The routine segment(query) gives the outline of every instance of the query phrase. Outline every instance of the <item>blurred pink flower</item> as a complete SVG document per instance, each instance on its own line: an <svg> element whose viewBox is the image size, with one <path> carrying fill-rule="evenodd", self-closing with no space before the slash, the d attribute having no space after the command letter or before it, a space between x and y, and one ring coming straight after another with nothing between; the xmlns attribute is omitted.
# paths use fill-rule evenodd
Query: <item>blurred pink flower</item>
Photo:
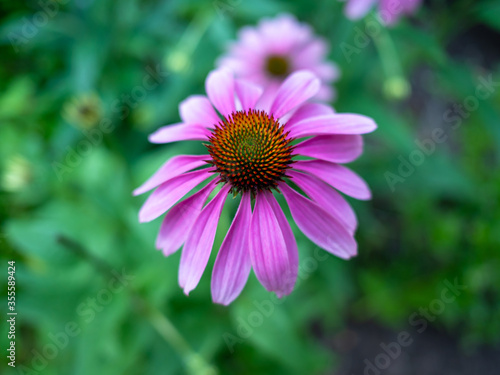
<svg viewBox="0 0 500 375"><path fill-rule="evenodd" d="M415 11L420 4L422 0L347 0L347 4L345 10L347 17L354 20L361 18L366 15L376 2L378 5L378 11L381 18L386 25L392 25L396 23L401 16L411 14Z"/></svg>
<svg viewBox="0 0 500 375"><path fill-rule="evenodd" d="M196 287L206 267L213 245L219 218L228 195L241 195L239 207L217 255L212 275L211 287L213 302L228 305L241 293L252 267L258 279L267 290L275 292L278 297L289 294L293 289L298 273L298 249L292 230L274 194L282 194L298 227L315 244L336 256L347 259L357 254L357 245L354 236L357 220L353 210L337 190L357 199L370 199L371 193L365 182L351 170L339 164L352 161L362 153L362 134L373 131L377 126L370 118L355 114L337 114L327 105L305 102L320 90L321 82L309 71L300 71L293 74L277 89L275 98L268 108L254 110L263 92L260 88L245 81L235 80L230 70L220 69L209 74L205 83L207 96L191 96L180 104L181 123L164 126L149 136L152 143L165 143L188 140L203 141L209 153L204 155L179 155L168 160L156 173L133 193L137 195L156 188L141 208L138 219L142 222L150 221L166 213L155 245L166 255L174 253L183 245L179 271L179 284L187 294ZM183 198L199 185L204 186L187 198ZM288 184L294 182L307 197ZM295 160L300 155L308 160ZM213 192L213 197L204 205Z"/></svg>
<svg viewBox="0 0 500 375"><path fill-rule="evenodd" d="M231 69L235 74L236 78L243 78L266 89L265 97L261 99L261 103L271 103L282 82L292 73L299 70L308 70L315 74L321 81L321 86L314 98L321 101L329 101L333 99L335 93L330 84L339 78L339 70L335 64L326 60L329 49L327 43L321 38L314 35L313 31L309 25L299 22L291 15L283 14L271 19L262 19L256 27L243 27L239 32L239 38L229 46L228 53L217 61L217 66Z"/></svg>

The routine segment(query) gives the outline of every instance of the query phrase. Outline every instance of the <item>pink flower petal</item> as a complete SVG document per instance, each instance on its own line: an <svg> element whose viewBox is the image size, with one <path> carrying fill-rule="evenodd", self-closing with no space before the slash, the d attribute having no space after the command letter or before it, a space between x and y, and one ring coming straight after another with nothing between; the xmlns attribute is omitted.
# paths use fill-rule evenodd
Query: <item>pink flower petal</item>
<svg viewBox="0 0 500 375"><path fill-rule="evenodd" d="M325 59L325 57L329 50L329 47L325 40L318 38L317 39L313 39L301 46L301 49L295 53L294 60L294 64L297 70L300 69L308 69L312 72L316 74L318 78L322 78L317 75L317 68Z"/></svg>
<svg viewBox="0 0 500 375"><path fill-rule="evenodd" d="M343 166L336 164L320 160L308 160L306 161L297 161L294 165L294 169L305 171L323 180L343 193L360 200L367 200L371 199L371 193L369 188L365 181L351 170Z"/></svg>
<svg viewBox="0 0 500 375"><path fill-rule="evenodd" d="M341 73L340 69L336 64L328 62L325 62L315 67L314 72L318 77L324 81L329 82L335 81L339 79Z"/></svg>
<svg viewBox="0 0 500 375"><path fill-rule="evenodd" d="M218 253L213 270L211 284L212 298L215 303L219 303L225 305L229 305L241 292L245 285L251 270L251 265L249 248L248 243L248 229L250 225L252 214L250 198L250 193L244 193L237 212Z"/></svg>
<svg viewBox="0 0 500 375"><path fill-rule="evenodd" d="M202 125L208 128L212 128L221 121L207 97L200 95L192 95L179 104L179 110L182 121L186 124L195 124Z"/></svg>
<svg viewBox="0 0 500 375"><path fill-rule="evenodd" d="M404 1L399 0L399 4L394 2L394 0L379 0L379 14L382 19L386 25L393 25L397 21L404 11ZM394 4L397 4L397 7L395 9Z"/></svg>
<svg viewBox="0 0 500 375"><path fill-rule="evenodd" d="M399 19L402 15L407 14L413 13L421 2L421 0L408 0L396 2L393 0L380 0L379 5L379 15L386 25L390 26L395 24Z"/></svg>
<svg viewBox="0 0 500 375"><path fill-rule="evenodd" d="M295 238L292 230L284 213L276 199L272 193L264 195L266 198L274 212L283 234L290 264L290 269L289 274L283 275L286 277L285 286L286 294L291 293L296 282L298 272L299 258L298 250Z"/></svg>
<svg viewBox="0 0 500 375"><path fill-rule="evenodd" d="M363 150L363 143L361 135L325 135L311 138L300 143L295 147L294 152L299 155L311 157L337 163L347 163L352 161L359 157Z"/></svg>
<svg viewBox="0 0 500 375"><path fill-rule="evenodd" d="M258 26L261 42L261 49L267 49L268 53L279 54L292 53L294 46L301 45L312 38L310 29L307 25L298 23L296 19L292 16L287 14L282 15L279 15L273 19L263 18Z"/></svg>
<svg viewBox="0 0 500 375"><path fill-rule="evenodd" d="M368 13L371 8L376 0L348 0L348 2L346 5L345 12L347 17L354 20L362 17Z"/></svg>
<svg viewBox="0 0 500 375"><path fill-rule="evenodd" d="M304 70L293 73L286 79L278 90L270 111L275 118L280 118L290 111L315 95L320 88L321 84L318 78L312 73Z"/></svg>
<svg viewBox="0 0 500 375"><path fill-rule="evenodd" d="M287 172L287 175L292 178L292 181L301 189L315 202L326 211L340 221L347 229L350 233L354 233L357 226L357 219L353 210L347 201L332 187L321 180L311 175L308 175L291 170Z"/></svg>
<svg viewBox="0 0 500 375"><path fill-rule="evenodd" d="M286 242L279 223L274 212L264 194L271 194L269 193L259 193L257 195L249 232L250 255L253 268L257 278L268 291L274 291L279 298L290 292L290 280L289 275L293 273L286 246Z"/></svg>
<svg viewBox="0 0 500 375"><path fill-rule="evenodd" d="M233 75L228 69L220 69L210 72L205 83L206 92L211 102L222 115L226 117L235 111L235 84Z"/></svg>
<svg viewBox="0 0 500 375"><path fill-rule="evenodd" d="M295 123L286 130L290 131L290 137L298 138L319 135L344 134L362 134L374 131L377 127L374 121L370 118L362 115L350 114L334 114L332 115L322 115L304 119Z"/></svg>
<svg viewBox="0 0 500 375"><path fill-rule="evenodd" d="M275 80L269 80L262 95L256 104L255 110L263 110L269 114L273 102L276 96L278 90L280 86L279 82Z"/></svg>
<svg viewBox="0 0 500 375"><path fill-rule="evenodd" d="M206 179L213 175L213 169L205 169L186 173L173 178L162 184L150 195L142 207L139 213L139 222L147 222L153 220L167 211L178 201L191 190Z"/></svg>
<svg viewBox="0 0 500 375"><path fill-rule="evenodd" d="M211 251L215 237L218 223L223 206L231 186L227 183L208 204L203 209L193 225L185 244L182 252L179 270L179 284L183 289L186 295L196 287L206 267Z"/></svg>
<svg viewBox="0 0 500 375"><path fill-rule="evenodd" d="M211 134L209 130L203 126L198 124L191 124L187 125L183 123L178 124L174 124L162 127L155 132L150 135L148 139L152 143L167 143L186 140L194 140L205 141Z"/></svg>
<svg viewBox="0 0 500 375"><path fill-rule="evenodd" d="M245 45L244 51L248 51L249 54L251 50L255 52L259 50L261 46L261 38L257 30L253 27L245 26L238 30L238 36L244 46ZM238 47L237 43L234 47Z"/></svg>
<svg viewBox="0 0 500 375"><path fill-rule="evenodd" d="M216 180L212 180L209 184L196 193L176 205L168 212L163 221L157 238L156 245L157 249L162 249L165 256L169 256L178 250L185 241L207 198L216 186Z"/></svg>
<svg viewBox="0 0 500 375"><path fill-rule="evenodd" d="M152 189L172 178L193 169L208 164L203 160L209 160L211 155L179 155L170 159L165 163L144 183L141 186L134 190L133 195L139 195Z"/></svg>
<svg viewBox="0 0 500 375"><path fill-rule="evenodd" d="M313 117L324 115L333 115L334 113L333 108L327 105L319 103L305 103L304 105L300 106L297 110L291 117L285 125L287 129L291 128L294 124Z"/></svg>
<svg viewBox="0 0 500 375"><path fill-rule="evenodd" d="M235 89L238 97L242 105L242 110L254 109L257 102L262 95L263 91L260 87L251 83L247 81L239 80L235 80Z"/></svg>
<svg viewBox="0 0 500 375"><path fill-rule="evenodd" d="M408 14L413 13L420 4L421 4L422 0L406 0L406 1L404 5L404 11Z"/></svg>
<svg viewBox="0 0 500 375"><path fill-rule="evenodd" d="M324 249L341 258L347 259L357 254L357 245L352 235L345 228L342 224L317 204L301 195L292 189L285 183L280 183L279 186L289 206L293 218L303 233L314 243Z"/></svg>
<svg viewBox="0 0 500 375"><path fill-rule="evenodd" d="M336 91L330 86L326 85L322 85L321 89L319 90L317 95L315 96L315 100L326 102L329 102L335 100L336 96Z"/></svg>

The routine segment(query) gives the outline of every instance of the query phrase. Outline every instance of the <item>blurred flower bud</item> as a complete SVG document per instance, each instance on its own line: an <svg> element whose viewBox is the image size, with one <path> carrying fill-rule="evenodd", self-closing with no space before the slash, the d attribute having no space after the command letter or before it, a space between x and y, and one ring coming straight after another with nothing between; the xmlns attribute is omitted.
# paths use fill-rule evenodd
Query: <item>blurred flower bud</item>
<svg viewBox="0 0 500 375"><path fill-rule="evenodd" d="M398 76L389 77L385 82L383 88L386 96L391 99L400 100L407 98L410 93L411 88L407 81L403 78Z"/></svg>
<svg viewBox="0 0 500 375"><path fill-rule="evenodd" d="M10 192L16 192L21 190L27 186L32 179L32 175L31 166L27 159L20 155L13 155L6 160L4 164L4 170L0 177L0 189Z"/></svg>
<svg viewBox="0 0 500 375"><path fill-rule="evenodd" d="M88 129L93 128L100 121L102 114L102 103L98 95L94 93L85 94L74 97L67 102L64 106L63 112L62 114L64 119L71 124L79 128Z"/></svg>
<svg viewBox="0 0 500 375"><path fill-rule="evenodd" d="M169 54L166 58L165 62L168 69L174 72L181 73L187 71L190 65L190 59L188 54L180 50L176 50Z"/></svg>

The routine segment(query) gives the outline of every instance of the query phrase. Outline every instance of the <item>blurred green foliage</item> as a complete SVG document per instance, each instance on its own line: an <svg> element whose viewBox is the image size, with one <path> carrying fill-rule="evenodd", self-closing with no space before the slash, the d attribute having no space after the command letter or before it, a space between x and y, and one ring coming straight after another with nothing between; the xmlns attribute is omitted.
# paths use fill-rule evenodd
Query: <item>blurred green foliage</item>
<svg viewBox="0 0 500 375"><path fill-rule="evenodd" d="M499 171L500 125L500 93L495 85L487 99L479 99L477 108L452 120L445 114L474 94L482 78L500 82L498 43L500 39L499 1L429 1L416 16L366 39L368 43L347 58L341 44L355 46L357 38L366 33L366 21L352 22L344 18L341 3L334 1L279 1L82 0L53 2L1 2L0 49L0 243L3 272L0 287L7 290L7 260L16 260L17 298L17 365L31 368L17 373L66 374L105 374L262 373L285 374L324 373L339 365L340 359L331 349L332 340L352 321L374 321L396 330L409 328L409 316L440 296L445 280L462 282L468 288L431 323L438 330L461 340L464 349L498 344L500 333L500 175ZM378 131L365 137L365 153L352 167L373 187L373 201L352 203L359 217L359 256L348 263L322 254L294 226L304 270L295 291L278 304L269 303L270 297L252 275L242 295L228 308L210 303L209 280L215 252L198 288L186 298L176 283L179 253L167 258L153 248L160 221L139 225L136 214L145 197L133 198L130 193L166 159L174 154L202 152L204 146L189 142L160 146L148 144L147 135L162 125L178 121L177 103L189 95L203 93L203 80L239 27L282 12L290 12L309 24L331 44L331 57L342 69L335 106L338 111L371 115L379 125ZM398 167L418 148L414 140L429 140L437 127L447 135L408 176L391 187L386 172L398 175ZM216 241L220 245L235 209L223 213ZM2 323L1 348L7 347L7 326ZM68 322L76 324L75 336L66 333ZM49 351L55 337L60 339L55 355ZM15 373L2 359L2 373Z"/></svg>

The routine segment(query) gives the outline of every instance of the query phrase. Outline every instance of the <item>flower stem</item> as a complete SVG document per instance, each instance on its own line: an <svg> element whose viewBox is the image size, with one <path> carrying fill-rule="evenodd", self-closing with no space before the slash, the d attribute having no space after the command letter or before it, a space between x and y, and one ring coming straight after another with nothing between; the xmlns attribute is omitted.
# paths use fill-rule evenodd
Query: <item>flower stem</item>
<svg viewBox="0 0 500 375"><path fill-rule="evenodd" d="M188 343L171 322L168 318L163 315L159 310L151 306L148 306L149 310L148 318L153 326L166 342L176 349L183 359L189 374L198 375L214 375L218 374L218 370L206 362L199 354L192 350Z"/></svg>
<svg viewBox="0 0 500 375"><path fill-rule="evenodd" d="M191 62L191 58L202 38L212 21L213 20L201 11L190 23L180 38L177 44L165 58L165 66L175 72L182 72L188 70Z"/></svg>
<svg viewBox="0 0 500 375"><path fill-rule="evenodd" d="M197 375L214 375L218 374L218 370L207 362L202 356L195 352L169 319L164 315L152 304L145 298L131 285L127 284L125 288L135 301L134 306L137 306L141 312L145 314L148 320L160 335L172 348L178 352L186 367L188 374ZM64 235L59 235L56 240L63 246L77 256L87 261L98 271L107 278L114 278L113 268L105 261L91 253L78 242Z"/></svg>
<svg viewBox="0 0 500 375"><path fill-rule="evenodd" d="M373 37L374 43L378 51L383 70L386 78L384 84L384 91L387 96L398 100L406 98L409 95L411 88L407 80L404 76L400 62L400 59L395 46L389 33L385 27L383 27L378 35Z"/></svg>

